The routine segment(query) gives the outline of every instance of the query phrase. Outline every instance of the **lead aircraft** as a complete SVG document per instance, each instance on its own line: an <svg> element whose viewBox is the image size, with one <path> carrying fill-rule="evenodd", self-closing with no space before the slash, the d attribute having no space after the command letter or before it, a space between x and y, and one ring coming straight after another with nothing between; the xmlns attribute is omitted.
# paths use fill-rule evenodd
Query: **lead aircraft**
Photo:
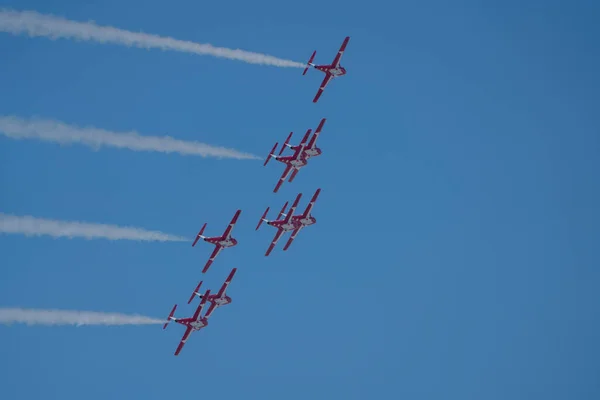
<svg viewBox="0 0 600 400"><path fill-rule="evenodd" d="M333 61L330 65L316 65L312 63L316 54L316 50L314 51L307 64L307 66L304 70L303 75L305 75L308 70L311 66L316 69L320 71L325 73L325 77L320 86L316 95L313 100L313 103L316 103L319 99L328 83L334 78L342 76L346 74L346 69L340 65L340 61L342 56L344 52L350 37L346 37L340 48Z"/></svg>
<svg viewBox="0 0 600 400"><path fill-rule="evenodd" d="M203 233L206 227L207 223L204 224L193 242L192 247L194 247L200 238L209 243L215 245L215 249L213 251L202 272L202 273L206 273L216 257L220 252L223 248L232 247L238 244L236 239L231 236L232 229L233 229L241 212L242 211L238 209L222 236L210 237L203 236Z"/></svg>
<svg viewBox="0 0 600 400"><path fill-rule="evenodd" d="M269 225L277 228L277 232L265 254L265 257L269 255L281 237L285 232L292 231L292 234L285 245L283 251L287 250L298 234L305 227L317 223L316 218L311 215L312 210L321 190L319 187L313 196L303 214L294 216L294 214L302 194L298 194L294 202L287 213L287 215L285 212L288 202L285 203L278 215L276 220L271 220L265 219L270 208L268 206L255 229L258 230L264 220ZM284 217L283 220L279 218Z"/></svg>
<svg viewBox="0 0 600 400"><path fill-rule="evenodd" d="M204 295L202 300L193 316L189 318L179 318L173 317L175 311L177 307L177 304L175 304L166 322L163 327L165 330L171 320L183 325L186 326L186 330L174 354L176 356L178 355L184 346L192 332L205 328L208 324L208 315L201 316L202 309L210 295L210 288Z"/></svg>

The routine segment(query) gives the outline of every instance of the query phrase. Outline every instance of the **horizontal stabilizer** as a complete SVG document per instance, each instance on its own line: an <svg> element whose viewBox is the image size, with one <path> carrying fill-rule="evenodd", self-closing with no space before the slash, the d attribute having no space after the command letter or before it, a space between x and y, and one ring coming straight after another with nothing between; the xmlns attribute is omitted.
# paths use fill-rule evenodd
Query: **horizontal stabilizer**
<svg viewBox="0 0 600 400"><path fill-rule="evenodd" d="M304 69L303 74L304 75L305 75L314 59L314 58L316 54L316 49L312 54L307 64L307 67Z"/></svg>
<svg viewBox="0 0 600 400"><path fill-rule="evenodd" d="M266 166L268 162L269 162L271 158L274 154L278 145L278 143L277 141L267 157L264 163L264 166Z"/></svg>
<svg viewBox="0 0 600 400"><path fill-rule="evenodd" d="M287 201L286 201L277 217L277 221L278 220L283 216L285 215L285 211L287 206L289 202Z"/></svg>
<svg viewBox="0 0 600 400"><path fill-rule="evenodd" d="M166 329L167 326L172 319L177 306L177 304L175 304L172 310L167 319L167 322L164 324L163 329Z"/></svg>
<svg viewBox="0 0 600 400"><path fill-rule="evenodd" d="M283 145L279 153L280 156L283 152L286 146L288 145L293 134L293 132L290 132L290 133Z"/></svg>
<svg viewBox="0 0 600 400"><path fill-rule="evenodd" d="M258 223L258 224L255 230L258 230L264 220L265 219L270 208L271 207L267 207L267 209L266 209Z"/></svg>
<svg viewBox="0 0 600 400"><path fill-rule="evenodd" d="M195 239L192 245L192 247L194 247L198 241L202 236L207 224L208 223L205 223L200 230Z"/></svg>
<svg viewBox="0 0 600 400"><path fill-rule="evenodd" d="M190 297L188 301L188 303L189 305L197 294L200 298L201 296L199 293L200 288L203 282L204 281L200 281L200 283L199 283Z"/></svg>

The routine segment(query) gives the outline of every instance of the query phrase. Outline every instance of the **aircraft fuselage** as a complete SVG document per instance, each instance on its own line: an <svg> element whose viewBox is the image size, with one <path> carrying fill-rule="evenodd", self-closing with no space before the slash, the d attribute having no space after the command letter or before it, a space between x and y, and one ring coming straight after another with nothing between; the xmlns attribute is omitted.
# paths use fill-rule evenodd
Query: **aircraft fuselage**
<svg viewBox="0 0 600 400"><path fill-rule="evenodd" d="M315 66L315 68L325 73L329 73L330 74L334 76L332 77L337 77L342 76L346 74L346 71L344 67L339 66L335 68L331 68L331 66L327 65L317 65L319 66Z"/></svg>
<svg viewBox="0 0 600 400"><path fill-rule="evenodd" d="M219 244L223 247L230 247L235 246L236 242L234 239L227 239L219 242Z"/></svg>
<svg viewBox="0 0 600 400"><path fill-rule="evenodd" d="M208 321L206 320L202 320L201 318L201 320L190 322L189 325L192 329L197 330L199 330L204 327L208 325Z"/></svg>
<svg viewBox="0 0 600 400"><path fill-rule="evenodd" d="M315 217L311 216L305 218L302 215L292 216L292 221L294 225L294 229L295 229L312 225L316 223L317 222Z"/></svg>
<svg viewBox="0 0 600 400"><path fill-rule="evenodd" d="M304 150L305 154L309 157L313 157L318 156L322 154L321 149L317 147L315 147L313 148Z"/></svg>
<svg viewBox="0 0 600 400"><path fill-rule="evenodd" d="M301 154L300 156L296 158L291 157L283 157L278 159L278 162L279 161L297 168L305 166L307 164L307 160Z"/></svg>
<svg viewBox="0 0 600 400"><path fill-rule="evenodd" d="M269 221L268 224L272 226L276 227L285 231L290 231L296 228L292 216L292 221L288 222L290 223L285 223L285 221L284 220L276 221Z"/></svg>
<svg viewBox="0 0 600 400"><path fill-rule="evenodd" d="M299 225L308 226L316 223L316 218L315 218L311 216L307 218L302 218L302 216L297 216L300 217L294 220L294 221L298 223ZM294 216L293 219L295 218Z"/></svg>
<svg viewBox="0 0 600 400"><path fill-rule="evenodd" d="M307 164L306 160L299 158L300 159L295 159L290 161L290 164L295 167L299 167L303 166Z"/></svg>
<svg viewBox="0 0 600 400"><path fill-rule="evenodd" d="M216 305L219 306L225 305L231 303L231 298L228 296L222 296L224 297L220 297L216 298L213 300Z"/></svg>
<svg viewBox="0 0 600 400"><path fill-rule="evenodd" d="M214 237L210 238L206 238L205 241L206 241L213 244L218 245L222 247L232 247L236 245L237 244L237 240L233 238L225 239L221 237Z"/></svg>

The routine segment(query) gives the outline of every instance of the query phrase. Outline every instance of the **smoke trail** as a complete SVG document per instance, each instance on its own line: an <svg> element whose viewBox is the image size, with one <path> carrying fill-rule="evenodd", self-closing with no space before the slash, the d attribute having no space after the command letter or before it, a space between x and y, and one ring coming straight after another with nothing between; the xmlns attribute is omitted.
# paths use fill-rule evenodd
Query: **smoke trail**
<svg viewBox="0 0 600 400"><path fill-rule="evenodd" d="M92 21L88 22L79 22L52 15L46 15L33 11L17 11L5 9L0 9L0 31L13 34L27 34L32 37L67 38L95 41L101 43L110 43L149 49L154 48L204 55L208 55L255 64L269 65L274 66L304 68L304 64L271 56L264 54L235 49L216 47L209 44L203 44L155 35L128 31L108 26L99 26Z"/></svg>
<svg viewBox="0 0 600 400"><path fill-rule="evenodd" d="M54 237L66 237L70 238L79 237L89 239L96 239L100 238L112 240L155 241L165 242L176 241L187 241L188 239L181 237L172 235L157 231L150 231L138 228L130 227L123 227L112 225L64 221L36 218L32 216L17 216L6 214L0 212L0 233L17 234L22 234L28 236L39 236L46 235Z"/></svg>
<svg viewBox="0 0 600 400"><path fill-rule="evenodd" d="M190 155L208 157L243 159L261 159L254 155L222 147L215 147L204 143L184 141L167 136L162 137L150 136L143 136L135 132L129 132L121 133L108 131L92 127L83 128L57 121L36 119L26 120L13 116L0 116L0 133L14 139L36 139L63 144L78 143L96 149L106 146L137 151L151 151L167 153L178 153L182 155Z"/></svg>
<svg viewBox="0 0 600 400"><path fill-rule="evenodd" d="M136 315L130 315L115 313L110 313L83 311L28 309L15 308L0 308L0 323L6 324L17 323L21 323L29 325L75 325L79 326L86 325L134 325L157 324L164 323L164 321L144 316Z"/></svg>

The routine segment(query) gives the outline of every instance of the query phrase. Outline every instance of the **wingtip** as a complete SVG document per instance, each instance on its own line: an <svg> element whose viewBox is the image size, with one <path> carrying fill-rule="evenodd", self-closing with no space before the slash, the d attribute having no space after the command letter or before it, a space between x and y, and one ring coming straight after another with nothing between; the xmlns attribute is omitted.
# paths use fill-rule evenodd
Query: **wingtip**
<svg viewBox="0 0 600 400"><path fill-rule="evenodd" d="M326 118L322 118L316 130L316 131L320 133L323 128L323 127L326 122Z"/></svg>

